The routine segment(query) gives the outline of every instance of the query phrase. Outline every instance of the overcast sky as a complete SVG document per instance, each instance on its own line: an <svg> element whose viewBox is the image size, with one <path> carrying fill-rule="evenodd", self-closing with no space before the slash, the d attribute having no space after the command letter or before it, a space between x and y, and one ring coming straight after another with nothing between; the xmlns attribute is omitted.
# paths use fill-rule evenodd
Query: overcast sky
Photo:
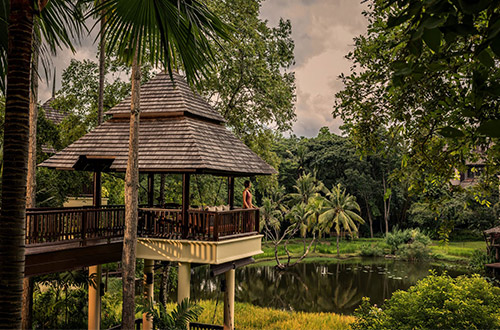
<svg viewBox="0 0 500 330"><path fill-rule="evenodd" d="M292 37L295 43L295 55L296 65L291 69L296 72L297 98L296 108L297 120L293 128L295 134L301 136L315 136L320 127L327 126L337 134L341 121L332 117L331 113L334 100L334 94L342 88L342 84L337 77L343 72L348 74L350 64L344 57L352 47L354 37L366 31L367 22L361 13L367 6L360 4L361 0L265 0L261 9L261 17L268 20L271 26L276 26L280 18L290 19L292 24ZM54 61L58 77L68 65L71 58L96 60L96 48L93 44L94 36L83 41L75 55L68 51L62 52ZM39 98L43 102L51 96L51 88L42 82L40 86ZM55 87L59 88L60 77Z"/></svg>

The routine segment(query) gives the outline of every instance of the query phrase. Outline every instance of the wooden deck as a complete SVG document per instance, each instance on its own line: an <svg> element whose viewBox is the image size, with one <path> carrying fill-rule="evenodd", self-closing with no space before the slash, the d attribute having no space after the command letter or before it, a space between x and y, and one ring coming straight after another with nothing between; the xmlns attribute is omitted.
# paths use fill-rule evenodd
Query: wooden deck
<svg viewBox="0 0 500 330"><path fill-rule="evenodd" d="M74 269L97 264L120 261L122 252L124 227L124 206L105 206L100 208L89 207L38 209L28 209L26 217L26 258L25 275L30 276ZM258 234L259 230L259 209L241 209L226 211L213 211L189 210L187 222L183 222L181 209L144 208L139 210L138 238L147 238L182 239L204 241L216 241ZM186 226L187 230L183 231Z"/></svg>

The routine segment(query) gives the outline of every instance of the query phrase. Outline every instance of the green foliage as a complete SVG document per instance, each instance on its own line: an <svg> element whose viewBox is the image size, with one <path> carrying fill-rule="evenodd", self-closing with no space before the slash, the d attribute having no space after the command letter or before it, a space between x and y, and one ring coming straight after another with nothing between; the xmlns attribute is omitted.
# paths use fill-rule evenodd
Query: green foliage
<svg viewBox="0 0 500 330"><path fill-rule="evenodd" d="M360 253L359 251L360 256L367 257L381 257L385 255L385 253L383 247L379 244L362 244L360 248Z"/></svg>
<svg viewBox="0 0 500 330"><path fill-rule="evenodd" d="M421 232L420 229L408 229L402 230L395 228L392 232L388 233L385 240L386 244L390 246L392 254L395 254L402 259L412 261L428 259L430 251L427 246L432 242L429 237Z"/></svg>
<svg viewBox="0 0 500 330"><path fill-rule="evenodd" d="M491 46L497 44L499 8L495 1L479 1L481 9L472 13L465 9L469 1L417 1L403 0L399 1L372 1L366 14L369 21L367 33L355 38L355 49L346 56L353 61L349 75L340 75L346 88L337 94L334 116L341 117L350 136L365 154L376 153L388 144L402 148L403 158L397 176L409 182L410 192L415 193L424 191L428 183L435 182L446 185L454 177L455 169L465 171L467 162L474 163L481 159L487 165L484 174L488 180L494 179L498 168L498 132L500 77L498 69L498 54L493 52ZM386 131L387 141L380 138L380 131Z"/></svg>
<svg viewBox="0 0 500 330"><path fill-rule="evenodd" d="M357 319L352 326L353 330L360 329L492 329L500 327L500 288L495 287L478 275L466 276L461 276L457 278L452 278L446 274L439 276L433 273L405 291L398 291L380 307L370 305L369 298L364 298L363 302L356 312Z"/></svg>
<svg viewBox="0 0 500 330"><path fill-rule="evenodd" d="M483 273L485 269L485 264L496 262L494 256L489 256L485 250L474 250L469 260L469 268L473 270L474 271Z"/></svg>
<svg viewBox="0 0 500 330"><path fill-rule="evenodd" d="M188 323L196 321L201 313L203 309L201 306L192 304L187 297L170 312L167 312L166 306L159 304L157 306L147 305L145 311L150 316L153 318L153 325L155 329L164 330L181 330L188 329Z"/></svg>

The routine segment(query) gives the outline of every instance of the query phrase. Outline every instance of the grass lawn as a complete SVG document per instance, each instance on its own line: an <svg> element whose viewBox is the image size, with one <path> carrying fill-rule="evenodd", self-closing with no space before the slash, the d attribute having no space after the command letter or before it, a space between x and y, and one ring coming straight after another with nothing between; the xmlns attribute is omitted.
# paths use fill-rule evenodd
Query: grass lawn
<svg viewBox="0 0 500 330"><path fill-rule="evenodd" d="M441 260L463 262L467 262L475 250L481 250L485 251L486 247L485 241L474 241L450 242L447 244L440 243L439 241L433 241L430 247L432 259ZM359 255L362 245L377 245L381 247L389 254L390 251L383 238L361 238L351 241L341 239L340 246L340 257L345 258ZM336 247L336 238L330 238L318 241L315 252L313 244L308 257L336 257L337 252ZM264 253L254 257L257 259L270 259L274 258L274 247L272 243L263 241L262 246ZM303 243L301 239L292 239L288 245L289 250L293 256L298 256L302 254L303 250ZM278 253L279 256L287 256L283 246L279 246Z"/></svg>
<svg viewBox="0 0 500 330"><path fill-rule="evenodd" d="M350 325L355 319L353 316L347 316L331 313L317 313L295 312L290 312L267 308L258 307L247 303L237 303L235 305L235 329L242 329L302 329L348 329ZM219 302L214 320L214 315L215 301L202 301L198 303L204 309L198 321L202 323L223 325L223 303Z"/></svg>

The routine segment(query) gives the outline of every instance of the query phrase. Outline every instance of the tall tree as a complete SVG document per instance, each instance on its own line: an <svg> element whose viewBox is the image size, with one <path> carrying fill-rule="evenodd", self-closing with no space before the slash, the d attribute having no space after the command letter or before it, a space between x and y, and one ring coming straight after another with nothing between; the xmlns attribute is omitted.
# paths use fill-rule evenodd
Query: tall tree
<svg viewBox="0 0 500 330"><path fill-rule="evenodd" d="M135 314L134 294L135 278L135 253L137 233L138 201L138 149L140 110L140 65L148 49L150 62L154 64L160 62L171 73L177 57L181 61L189 82L197 81L201 75L207 73L209 62L214 59L209 39L217 36L224 39L228 39L228 27L201 3L196 1L156 0L157 1L111 0L94 10L102 12L101 20L106 17L104 33L109 36L108 48L117 50L119 56L128 61L133 53L132 66L132 89L129 144L129 153L126 173L125 194L125 229L122 261L123 269L123 296L122 327L129 329L134 328Z"/></svg>
<svg viewBox="0 0 500 330"><path fill-rule="evenodd" d="M4 327L19 328L21 324L22 289L24 269L25 219L28 154L29 140L29 106L30 74L32 51L33 24L35 15L39 15L45 27L44 31L49 35L57 34L56 31L64 31L66 38L61 41L54 41L53 46L70 43L71 28L76 27L79 31L80 18L73 15L72 20L68 21L64 14L69 11L73 14L77 13L73 4L55 0L47 5L47 1L13 0L9 4L4 0L0 6L1 35L0 42L0 71L2 83L6 73L6 97L4 143L4 168L2 176L2 208L0 212L0 274L2 281L0 288L0 326Z"/></svg>
<svg viewBox="0 0 500 330"><path fill-rule="evenodd" d="M364 223L364 220L357 214L354 211L360 212L360 208L356 201L355 197L347 193L339 183L337 186L333 187L331 191L327 193L324 211L319 217L319 223L325 230L330 231L334 225L337 237L337 256L339 256L339 240L341 233L341 229L347 230L352 235L353 232L357 233L358 229L355 222Z"/></svg>

